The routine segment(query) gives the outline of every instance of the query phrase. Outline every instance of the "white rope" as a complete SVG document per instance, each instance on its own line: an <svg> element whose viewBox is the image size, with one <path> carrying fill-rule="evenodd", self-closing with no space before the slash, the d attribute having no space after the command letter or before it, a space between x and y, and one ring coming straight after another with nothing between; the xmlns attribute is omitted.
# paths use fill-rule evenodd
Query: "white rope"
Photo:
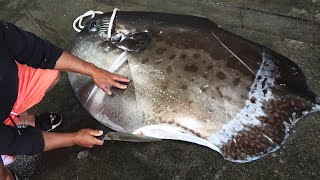
<svg viewBox="0 0 320 180"><path fill-rule="evenodd" d="M91 18L94 18L96 14L102 14L104 13L100 11L96 11L90 10L88 11L82 15L81 15L77 18L75 19L73 23L73 27L75 31L79 32L85 27L82 24L82 20L86 17L91 16ZM76 26L77 22L80 29L79 30Z"/></svg>
<svg viewBox="0 0 320 180"><path fill-rule="evenodd" d="M114 20L115 20L116 12L120 10L117 8L116 7L113 11L112 15L110 19L109 27L108 28L108 32L107 36L108 40L111 38L111 34Z"/></svg>

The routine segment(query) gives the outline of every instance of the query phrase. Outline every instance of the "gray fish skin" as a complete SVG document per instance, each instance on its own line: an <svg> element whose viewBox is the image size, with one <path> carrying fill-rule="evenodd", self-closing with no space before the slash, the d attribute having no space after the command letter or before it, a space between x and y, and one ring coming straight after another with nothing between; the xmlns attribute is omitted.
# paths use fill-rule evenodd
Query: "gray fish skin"
<svg viewBox="0 0 320 180"><path fill-rule="evenodd" d="M147 12L128 12L118 11L112 34L122 33L127 34L141 32L148 32L151 38L150 44L142 51L129 53L128 61L116 72L128 77L132 80L126 90L113 89L113 95L109 96L99 89L88 99L94 85L90 78L79 74L69 73L69 79L76 95L87 110L101 123L117 131L142 135L158 138L179 140L191 142L206 146L219 152L225 159L236 162L250 162L277 150L287 139L289 132L298 120L308 113L320 110L316 95L308 88L304 74L296 64L287 58L267 48L244 39L218 27L215 23L205 18L182 15ZM99 26L103 19L109 19L111 14L107 13L96 17L87 23L86 27L77 35L72 46L72 53L77 56L106 69L115 61L123 51L107 43L103 33L99 35ZM89 28L92 22L96 23L95 31Z"/></svg>

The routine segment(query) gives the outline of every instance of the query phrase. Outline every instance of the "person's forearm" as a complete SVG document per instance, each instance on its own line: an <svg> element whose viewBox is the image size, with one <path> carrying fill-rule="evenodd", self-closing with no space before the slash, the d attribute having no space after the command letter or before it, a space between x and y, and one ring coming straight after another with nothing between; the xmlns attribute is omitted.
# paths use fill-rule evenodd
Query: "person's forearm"
<svg viewBox="0 0 320 180"><path fill-rule="evenodd" d="M82 129L78 131L73 133L58 133L46 132L42 132L44 140L45 148L44 146L44 151L46 151L64 147L70 147L75 145L79 145L79 146L91 148L95 145L102 145L104 140L100 140L95 137L102 136L103 132L99 130L86 129Z"/></svg>
<svg viewBox="0 0 320 180"><path fill-rule="evenodd" d="M77 57L72 55L69 53L65 51L63 53L57 61L54 69L58 70L71 72L75 72L86 75L91 76L94 71L97 67L93 64L82 60Z"/></svg>
<svg viewBox="0 0 320 180"><path fill-rule="evenodd" d="M54 69L71 72L74 72L90 76L94 82L98 87L104 91L109 95L111 95L110 87L114 87L122 89L126 89L128 87L125 85L121 83L128 83L129 79L123 76L109 72L106 70L99 68L93 64L87 62L72 55L65 51L59 58L56 62L55 68Z"/></svg>
<svg viewBox="0 0 320 180"><path fill-rule="evenodd" d="M47 151L59 148L66 147L70 147L75 145L75 133L58 133L46 132L42 132L45 144L44 151Z"/></svg>

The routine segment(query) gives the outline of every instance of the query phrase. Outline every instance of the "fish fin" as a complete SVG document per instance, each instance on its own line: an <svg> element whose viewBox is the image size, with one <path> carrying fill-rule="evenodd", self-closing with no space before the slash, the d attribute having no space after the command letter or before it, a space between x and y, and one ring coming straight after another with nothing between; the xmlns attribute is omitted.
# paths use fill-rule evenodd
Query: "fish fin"
<svg viewBox="0 0 320 180"><path fill-rule="evenodd" d="M164 139L177 140L190 142L208 147L220 153L219 149L214 145L207 140L196 136L192 134L187 132L183 129L179 127L175 127L167 124L160 124L156 125L152 125L146 126L135 131L133 134L139 134L145 136L153 137L155 138Z"/></svg>
<svg viewBox="0 0 320 180"><path fill-rule="evenodd" d="M267 154L275 151L284 143L287 136L288 135L285 128L282 123L278 123L274 125L264 124L260 126L245 126L244 130L240 132L229 141L221 146L221 152L225 159L236 162L249 162L257 159ZM270 121L272 119L265 119Z"/></svg>
<svg viewBox="0 0 320 180"><path fill-rule="evenodd" d="M219 137L224 137L224 141L216 141L221 143L216 145L220 148L221 153L225 159L236 162L247 162L255 160L275 151L285 143L290 131L301 117L312 111L314 106L311 102L305 100L298 97L288 96L286 97L275 100L274 99L264 102L263 107L265 114L264 116L255 117L255 120L261 121L258 124L242 123L242 128L234 131L224 129L224 134ZM248 120L241 122L248 122ZM235 128L231 126L228 128Z"/></svg>
<svg viewBox="0 0 320 180"><path fill-rule="evenodd" d="M129 35L119 42L115 43L116 46L121 49L125 51L133 51L137 52L146 48L151 41L151 38L148 32L137 32L139 33L134 33Z"/></svg>

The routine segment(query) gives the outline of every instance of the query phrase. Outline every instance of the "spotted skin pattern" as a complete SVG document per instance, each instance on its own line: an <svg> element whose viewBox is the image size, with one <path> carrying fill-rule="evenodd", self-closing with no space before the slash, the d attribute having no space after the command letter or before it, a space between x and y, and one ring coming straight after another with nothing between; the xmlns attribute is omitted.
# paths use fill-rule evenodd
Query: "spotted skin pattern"
<svg viewBox="0 0 320 180"><path fill-rule="evenodd" d="M299 119L310 112L319 111L319 106L316 101L316 96L307 86L305 78L300 68L289 59L267 48L244 39L222 29L208 19L191 16L171 14L146 12L127 12L121 11L117 13L112 34L129 34L147 31L152 40L145 49L128 55L128 62L121 66L117 73L127 76L132 80L127 90L112 89L114 95L108 96L101 91L97 91L88 101L88 95L92 91L93 83L90 78L77 74L69 73L69 79L76 94L84 106L98 121L115 130L166 139L182 140L206 146L219 152L225 159L236 162L250 162L266 155L278 149L286 140L290 131ZM72 47L72 53L103 68L107 69L122 52L104 41L98 34L92 32L86 27L77 36ZM110 17L110 13L106 13L91 20L88 24Z"/></svg>

